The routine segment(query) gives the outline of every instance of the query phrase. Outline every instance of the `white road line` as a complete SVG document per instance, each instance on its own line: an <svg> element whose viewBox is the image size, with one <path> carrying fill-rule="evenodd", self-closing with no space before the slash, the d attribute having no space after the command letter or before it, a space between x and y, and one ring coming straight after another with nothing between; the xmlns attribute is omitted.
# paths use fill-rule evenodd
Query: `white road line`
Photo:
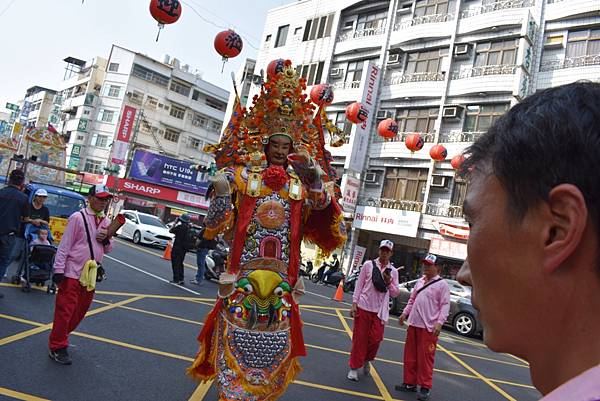
<svg viewBox="0 0 600 401"><path fill-rule="evenodd" d="M104 255L104 257L117 262L127 267L147 275L156 279L164 282L182 290L198 295L203 295L196 291L190 289L184 286L182 286L171 283L166 279L156 275L134 266L115 258L108 255Z"/></svg>
<svg viewBox="0 0 600 401"><path fill-rule="evenodd" d="M326 299L331 300L332 300L332 298L316 293L309 291L305 291L307 290L303 291L307 294L309 294ZM352 306L352 304L342 301L339 303L344 304L350 306Z"/></svg>

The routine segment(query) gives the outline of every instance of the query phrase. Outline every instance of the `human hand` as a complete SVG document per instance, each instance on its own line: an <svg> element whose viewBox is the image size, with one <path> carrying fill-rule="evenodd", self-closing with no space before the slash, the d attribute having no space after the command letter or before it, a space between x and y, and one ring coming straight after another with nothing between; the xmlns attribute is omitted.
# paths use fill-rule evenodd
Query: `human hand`
<svg viewBox="0 0 600 401"><path fill-rule="evenodd" d="M401 314L398 321L400 326L404 326L406 318L406 315L402 314Z"/></svg>
<svg viewBox="0 0 600 401"><path fill-rule="evenodd" d="M320 179L320 170L314 160L310 156L305 148L300 148L297 152L288 155L288 161L304 185L311 187Z"/></svg>
<svg viewBox="0 0 600 401"><path fill-rule="evenodd" d="M387 269L381 274L386 285L387 286L389 286L391 284L392 280L391 272Z"/></svg>
<svg viewBox="0 0 600 401"><path fill-rule="evenodd" d="M34 219L30 220L30 223L37 227L40 227L42 223L42 220L38 219Z"/></svg>
<svg viewBox="0 0 600 401"><path fill-rule="evenodd" d="M351 308L350 315L353 318L355 318L357 314L358 308L356 303L353 303Z"/></svg>
<svg viewBox="0 0 600 401"><path fill-rule="evenodd" d="M230 194L230 188L229 183L226 177L226 175L221 173L222 174L216 174L212 179L212 184L214 188L216 197L217 196L221 196L228 195Z"/></svg>
<svg viewBox="0 0 600 401"><path fill-rule="evenodd" d="M96 237L97 241L102 243L108 236L108 233L106 228L102 228L98 230Z"/></svg>
<svg viewBox="0 0 600 401"><path fill-rule="evenodd" d="M434 326L434 328L433 332L434 336L438 337L441 331L442 325L438 323L437 322Z"/></svg>
<svg viewBox="0 0 600 401"><path fill-rule="evenodd" d="M53 273L52 281L56 284L58 285L59 284L64 280L64 274L62 273L55 273L54 275Z"/></svg>

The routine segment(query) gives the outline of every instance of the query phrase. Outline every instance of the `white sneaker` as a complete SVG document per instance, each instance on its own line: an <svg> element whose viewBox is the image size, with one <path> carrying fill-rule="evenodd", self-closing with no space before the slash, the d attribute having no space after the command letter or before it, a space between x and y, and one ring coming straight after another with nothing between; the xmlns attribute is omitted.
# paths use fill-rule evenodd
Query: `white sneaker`
<svg viewBox="0 0 600 401"><path fill-rule="evenodd" d="M370 374L370 367L371 369L370 362L368 361L366 361L363 367L363 373L365 376L369 376Z"/></svg>
<svg viewBox="0 0 600 401"><path fill-rule="evenodd" d="M348 379L352 381L356 381L356 383L359 379L358 378L358 369L352 369L348 372L347 377Z"/></svg>

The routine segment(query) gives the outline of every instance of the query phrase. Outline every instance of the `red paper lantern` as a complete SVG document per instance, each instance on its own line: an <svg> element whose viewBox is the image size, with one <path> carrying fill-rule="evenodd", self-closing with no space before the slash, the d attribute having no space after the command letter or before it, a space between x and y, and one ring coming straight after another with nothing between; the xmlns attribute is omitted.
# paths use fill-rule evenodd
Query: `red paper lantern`
<svg viewBox="0 0 600 401"><path fill-rule="evenodd" d="M454 156L451 160L451 166L456 170L458 170L461 166L464 161L465 161L465 156L461 154Z"/></svg>
<svg viewBox="0 0 600 401"><path fill-rule="evenodd" d="M412 152L418 151L422 149L424 145L424 141L420 134L411 134L406 137L405 142L406 147Z"/></svg>
<svg viewBox="0 0 600 401"><path fill-rule="evenodd" d="M242 50L243 46L243 42L241 38L235 31L231 30L226 30L228 31L223 31L217 34L214 40L214 46L216 51L225 59L236 57Z"/></svg>
<svg viewBox="0 0 600 401"><path fill-rule="evenodd" d="M319 84L312 87L310 93L310 97L311 101L321 107L329 105L333 102L334 96L333 89L330 85L326 84Z"/></svg>
<svg viewBox="0 0 600 401"><path fill-rule="evenodd" d="M268 64L267 69L267 76L269 79L274 77L274 76L279 73L284 71L283 70L285 66L285 60L280 58L281 59L277 59L273 60Z"/></svg>
<svg viewBox="0 0 600 401"><path fill-rule="evenodd" d="M177 21L180 17L182 8L181 4L179 0L151 0L150 2L149 9L152 16L158 23L159 29L156 40L157 42L160 34L160 30L167 24L171 24Z"/></svg>
<svg viewBox="0 0 600 401"><path fill-rule="evenodd" d="M395 120L391 118L387 118L378 124L378 133L381 137L390 139L396 136L398 132L398 125Z"/></svg>
<svg viewBox="0 0 600 401"><path fill-rule="evenodd" d="M446 159L447 155L447 151L445 147L441 145L437 144L439 145L434 145L430 150L430 156L433 160L438 161L442 161Z"/></svg>
<svg viewBox="0 0 600 401"><path fill-rule="evenodd" d="M346 107L346 116L348 120L355 124L361 123L367 120L368 116L368 111L364 108L360 102L355 102Z"/></svg>

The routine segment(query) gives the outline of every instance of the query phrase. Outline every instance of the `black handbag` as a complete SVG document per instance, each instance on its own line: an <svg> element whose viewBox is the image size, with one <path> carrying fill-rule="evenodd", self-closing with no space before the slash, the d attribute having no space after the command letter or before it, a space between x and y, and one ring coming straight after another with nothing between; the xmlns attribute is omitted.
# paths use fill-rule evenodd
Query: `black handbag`
<svg viewBox="0 0 600 401"><path fill-rule="evenodd" d="M95 260L89 229L87 223L84 212L82 210L81 213L85 227L88 244L92 260ZM97 265L97 273L96 282L102 282L107 276L105 271L101 263L96 261Z"/></svg>
<svg viewBox="0 0 600 401"><path fill-rule="evenodd" d="M377 266L375 260L372 260L372 282L374 287L380 292L387 292L387 286L384 280L380 270Z"/></svg>

